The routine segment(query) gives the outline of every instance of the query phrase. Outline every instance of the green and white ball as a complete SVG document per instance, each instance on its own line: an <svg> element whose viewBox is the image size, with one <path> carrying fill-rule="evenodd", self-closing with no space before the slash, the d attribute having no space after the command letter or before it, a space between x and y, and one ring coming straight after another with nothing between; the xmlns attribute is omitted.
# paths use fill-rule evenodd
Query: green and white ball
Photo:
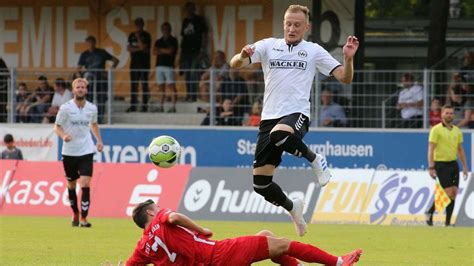
<svg viewBox="0 0 474 266"><path fill-rule="evenodd" d="M180 145L177 140L169 136L164 135L156 138L152 140L148 148L149 157L152 163L159 167L165 168L169 168L175 165L178 161L180 154L180 149L181 151Z"/></svg>

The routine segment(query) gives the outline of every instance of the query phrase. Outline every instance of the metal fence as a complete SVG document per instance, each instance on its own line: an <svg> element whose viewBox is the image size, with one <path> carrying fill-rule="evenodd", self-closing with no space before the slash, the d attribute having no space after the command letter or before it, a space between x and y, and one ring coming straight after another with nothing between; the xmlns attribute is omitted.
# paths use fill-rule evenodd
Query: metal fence
<svg viewBox="0 0 474 266"><path fill-rule="evenodd" d="M186 70L173 70L167 75L163 70L136 70L131 73L129 69L92 71L77 74L74 69L11 69L7 72L0 72L0 122L39 123L52 123L57 109L57 104L69 99L58 86L60 79L64 80L68 89L72 80L79 75L90 80L88 99L99 107L99 123L117 124L189 125L257 126L263 102L264 82L262 70L245 68L237 71L204 67L200 69ZM449 103L455 107L456 115L456 122L465 127L473 127L473 83L474 71L436 71L426 70L372 70L356 71L352 85L344 85L331 78L319 75L315 78L311 93L312 127L360 127L383 128L429 128L430 120L437 119L437 105ZM400 81L409 74L413 78L412 84ZM44 99L47 94L50 98Z"/></svg>

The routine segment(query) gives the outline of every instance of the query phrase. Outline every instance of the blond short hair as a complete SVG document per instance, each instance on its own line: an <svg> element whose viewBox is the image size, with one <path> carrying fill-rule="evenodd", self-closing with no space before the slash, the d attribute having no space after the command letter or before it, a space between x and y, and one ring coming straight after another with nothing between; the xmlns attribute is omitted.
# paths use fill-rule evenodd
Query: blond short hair
<svg viewBox="0 0 474 266"><path fill-rule="evenodd" d="M308 8L308 7L300 5L290 5L286 11L285 10L285 14L290 12L292 13L303 12L306 18L306 22L309 23L309 16L310 12Z"/></svg>
<svg viewBox="0 0 474 266"><path fill-rule="evenodd" d="M72 87L75 88L77 84L81 82L85 83L86 87L87 87L89 83L86 79L82 78L77 78L75 79L74 79L72 83Z"/></svg>

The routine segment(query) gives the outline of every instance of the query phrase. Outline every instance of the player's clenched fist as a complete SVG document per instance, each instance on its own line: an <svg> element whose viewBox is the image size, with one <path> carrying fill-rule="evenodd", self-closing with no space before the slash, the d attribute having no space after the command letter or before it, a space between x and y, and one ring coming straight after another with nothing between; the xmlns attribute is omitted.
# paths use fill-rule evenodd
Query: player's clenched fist
<svg viewBox="0 0 474 266"><path fill-rule="evenodd" d="M348 36L346 43L343 48L343 54L347 57L352 58L355 54L358 48L359 44L357 37L353 36Z"/></svg>
<svg viewBox="0 0 474 266"><path fill-rule="evenodd" d="M72 140L72 137L70 135L66 134L65 136L64 134L63 140L66 142L68 142Z"/></svg>
<svg viewBox="0 0 474 266"><path fill-rule="evenodd" d="M247 58L252 56L255 50L255 45L246 44L242 49L240 54L241 58Z"/></svg>

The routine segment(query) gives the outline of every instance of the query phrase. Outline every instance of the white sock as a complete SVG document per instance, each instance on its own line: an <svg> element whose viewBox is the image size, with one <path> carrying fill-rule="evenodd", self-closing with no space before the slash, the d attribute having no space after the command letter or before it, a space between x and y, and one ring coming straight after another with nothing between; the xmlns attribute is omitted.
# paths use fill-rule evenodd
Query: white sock
<svg viewBox="0 0 474 266"><path fill-rule="evenodd" d="M336 266L342 266L343 262L342 257L338 257L337 263Z"/></svg>

